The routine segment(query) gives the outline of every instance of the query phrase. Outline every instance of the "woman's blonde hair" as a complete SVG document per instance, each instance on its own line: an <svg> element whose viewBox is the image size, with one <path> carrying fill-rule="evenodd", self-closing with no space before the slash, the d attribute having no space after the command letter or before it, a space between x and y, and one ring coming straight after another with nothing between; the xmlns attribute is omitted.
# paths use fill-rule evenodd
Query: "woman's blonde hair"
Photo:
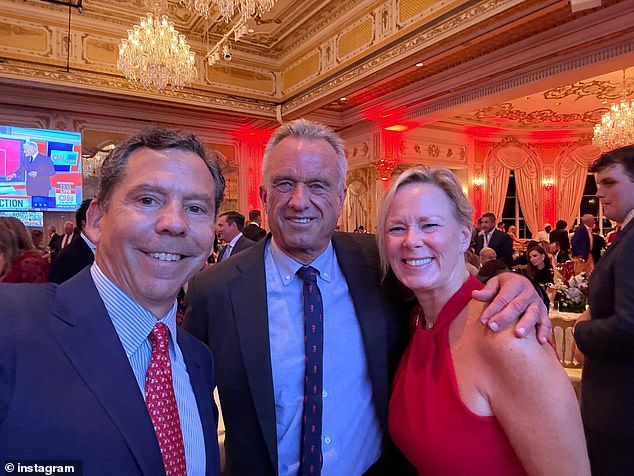
<svg viewBox="0 0 634 476"><path fill-rule="evenodd" d="M33 251L34 247L29 233L23 223L15 217L0 217L0 253L4 258L7 269L12 267L24 251Z"/></svg>
<svg viewBox="0 0 634 476"><path fill-rule="evenodd" d="M377 232L377 240L381 264L384 276L389 272L389 263L387 255L386 232L387 214L396 193L400 188L408 184L417 183L435 185L445 193L453 205L454 216L459 223L471 229L472 225L473 208L463 191L455 176L448 168L431 168L424 166L415 166L405 171L394 180L385 195L379 213Z"/></svg>

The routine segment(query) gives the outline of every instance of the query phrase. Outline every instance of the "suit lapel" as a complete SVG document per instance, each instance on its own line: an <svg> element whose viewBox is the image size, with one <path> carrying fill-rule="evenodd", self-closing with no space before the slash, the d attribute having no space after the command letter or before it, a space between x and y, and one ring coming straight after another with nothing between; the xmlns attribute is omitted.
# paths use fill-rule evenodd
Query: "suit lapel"
<svg viewBox="0 0 634 476"><path fill-rule="evenodd" d="M350 236L344 234L334 233L333 242L339 264L346 279L353 302L361 330L369 372L372 382L373 392L377 413L383 425L387 424L387 415L389 380L389 375L386 318L388 311L385 309L376 285L379 281L377 265L378 257L374 249L375 256L366 255L373 250L362 250L360 245L354 242Z"/></svg>
<svg viewBox="0 0 634 476"><path fill-rule="evenodd" d="M81 377L97 398L120 432L136 459L143 473L150 474L160 474L164 471L160 451L154 430L141 393L123 348L87 268L74 278L59 286L51 313L51 332Z"/></svg>
<svg viewBox="0 0 634 476"><path fill-rule="evenodd" d="M268 314L266 294L266 282L264 266L264 251L267 240L262 240L241 254L242 259L235 264L239 275L230 281L228 285L240 347L252 398L273 466L277 469L277 445L276 422L272 370L269 343Z"/></svg>
<svg viewBox="0 0 634 476"><path fill-rule="evenodd" d="M213 389L207 386L206 372L197 361L190 345L187 345L187 336L184 335L182 330L179 327L177 337L178 343L184 358L193 392L195 397L204 435L206 460L206 474L217 474L212 470L218 463L219 459L219 455L215 458L212 457L214 453L218 451L217 440L217 412L214 412L215 404L213 400ZM210 387L214 382L209 382Z"/></svg>

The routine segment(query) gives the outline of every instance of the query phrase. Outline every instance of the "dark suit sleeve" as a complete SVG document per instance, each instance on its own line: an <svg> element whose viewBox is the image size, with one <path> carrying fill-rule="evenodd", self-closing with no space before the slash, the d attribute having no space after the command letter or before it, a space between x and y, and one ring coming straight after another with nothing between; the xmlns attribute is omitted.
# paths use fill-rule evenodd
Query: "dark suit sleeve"
<svg viewBox="0 0 634 476"><path fill-rule="evenodd" d="M498 258L505 262L511 268L513 260L513 242L511 236L505 233L501 233L503 234L501 243L499 248L500 252Z"/></svg>
<svg viewBox="0 0 634 476"><path fill-rule="evenodd" d="M53 163L49 156L42 154L38 154L41 158L40 162L37 168L38 175L47 176L53 176L56 172Z"/></svg>
<svg viewBox="0 0 634 476"><path fill-rule="evenodd" d="M203 303L205 294L204 289L199 289L199 282L204 281L199 273L190 280L187 288L187 292L185 300L187 304L183 326L186 330L209 346L209 319L206 311L206 305Z"/></svg>
<svg viewBox="0 0 634 476"><path fill-rule="evenodd" d="M591 291L591 299L599 298L597 302L591 301L591 312L593 319L578 323L575 328L575 339L579 348L583 353L593 357L606 358L613 358L625 356L634 357L634 271L634 237L630 234L630 239L619 244L618 256L605 256L601 260L609 260L609 266L601 266L596 269L592 277L591 286L605 287L605 293L596 294ZM601 311L614 299L614 313L603 316ZM598 314L602 318L594 318Z"/></svg>

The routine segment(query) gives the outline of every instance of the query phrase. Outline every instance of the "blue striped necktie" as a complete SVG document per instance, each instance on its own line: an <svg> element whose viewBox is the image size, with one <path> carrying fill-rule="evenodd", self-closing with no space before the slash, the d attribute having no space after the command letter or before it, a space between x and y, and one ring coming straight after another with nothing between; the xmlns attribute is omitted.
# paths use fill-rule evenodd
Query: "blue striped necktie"
<svg viewBox="0 0 634 476"><path fill-rule="evenodd" d="M302 432L300 450L300 468L299 475L320 475L323 459L321 450L322 416L323 362L323 306L321 294L317 284L317 270L311 266L300 268L297 272L298 277L303 280L303 300L305 331L305 360L306 364L302 422Z"/></svg>

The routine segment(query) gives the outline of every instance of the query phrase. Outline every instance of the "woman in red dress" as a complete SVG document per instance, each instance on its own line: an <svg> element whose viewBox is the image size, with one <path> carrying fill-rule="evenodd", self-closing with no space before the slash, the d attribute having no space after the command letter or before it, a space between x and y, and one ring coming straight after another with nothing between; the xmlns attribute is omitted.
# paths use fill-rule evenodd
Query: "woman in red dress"
<svg viewBox="0 0 634 476"><path fill-rule="evenodd" d="M590 470L579 409L573 389L552 348L547 345L540 345L536 338L517 339L511 329L494 333L481 325L478 318L483 304L472 299L472 292L483 286L466 271L464 253L470 242L473 210L456 179L449 170L414 167L401 174L386 194L379 217L378 240L383 267L386 273L391 269L399 280L413 292L419 304L416 328L395 377L389 411L389 431L395 443L422 475L590 475Z"/></svg>
<svg viewBox="0 0 634 476"><path fill-rule="evenodd" d="M7 283L44 283L49 282L50 266L49 262L40 255L33 245L29 234L21 221L12 217L0 217L0 282Z"/></svg>

